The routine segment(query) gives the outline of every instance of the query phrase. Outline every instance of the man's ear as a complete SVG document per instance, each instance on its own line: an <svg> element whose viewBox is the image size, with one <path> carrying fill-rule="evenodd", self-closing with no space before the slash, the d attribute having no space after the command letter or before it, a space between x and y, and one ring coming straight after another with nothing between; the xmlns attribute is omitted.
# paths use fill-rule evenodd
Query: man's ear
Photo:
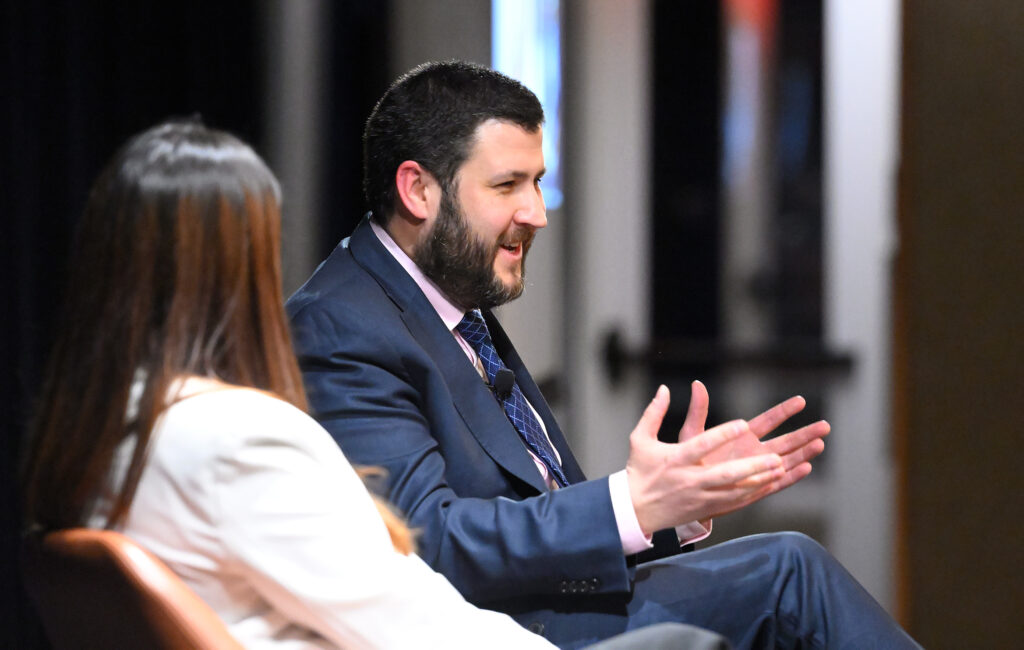
<svg viewBox="0 0 1024 650"><path fill-rule="evenodd" d="M440 185L431 173L418 163L407 159L399 165L396 171L395 180L398 198L401 205L410 217L420 220L425 220L436 214L440 199Z"/></svg>

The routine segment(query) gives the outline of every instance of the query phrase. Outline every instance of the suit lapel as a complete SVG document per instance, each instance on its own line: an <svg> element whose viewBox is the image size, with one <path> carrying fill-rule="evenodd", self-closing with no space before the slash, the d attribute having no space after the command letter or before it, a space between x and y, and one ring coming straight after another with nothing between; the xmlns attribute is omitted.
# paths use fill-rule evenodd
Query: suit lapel
<svg viewBox="0 0 1024 650"><path fill-rule="evenodd" d="M354 259L373 277L400 310L403 322L444 376L453 397L453 403L466 425L491 458L509 472L542 492L547 490L534 462L502 408L423 293L402 267L384 247L365 221L359 225L350 238L349 247Z"/></svg>

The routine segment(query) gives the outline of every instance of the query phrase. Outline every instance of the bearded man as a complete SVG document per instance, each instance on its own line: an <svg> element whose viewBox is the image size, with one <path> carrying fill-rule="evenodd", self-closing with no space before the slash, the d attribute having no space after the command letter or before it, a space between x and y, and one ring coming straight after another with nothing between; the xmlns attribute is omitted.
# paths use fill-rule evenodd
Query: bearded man
<svg viewBox="0 0 1024 650"><path fill-rule="evenodd" d="M749 421L738 420L704 431L708 395L697 381L678 444L659 443L656 434L668 405L668 389L660 388L631 434L627 468L608 477L586 479L542 396L490 309L517 297L523 290L524 262L535 234L547 224L543 197L542 110L535 96L519 83L488 69L460 62L421 65L395 82L375 107L364 132L364 188L372 213L328 258L287 304L312 411L352 462L386 469L386 495L418 530L419 554L475 604L507 613L561 647L576 647L656 622L686 622L721 633L738 647L916 647L913 642L830 555L810 539L793 533L755 536L688 553L688 544L709 534L711 516L733 511L799 481L810 472L810 460L822 451L828 424L821 421L765 442L759 440L803 407L803 399L794 397Z"/></svg>

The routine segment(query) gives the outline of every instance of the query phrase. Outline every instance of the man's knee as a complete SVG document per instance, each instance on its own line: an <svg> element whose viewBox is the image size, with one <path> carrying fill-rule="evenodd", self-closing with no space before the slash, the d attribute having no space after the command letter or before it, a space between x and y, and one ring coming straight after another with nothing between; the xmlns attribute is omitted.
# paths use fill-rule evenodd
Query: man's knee
<svg viewBox="0 0 1024 650"><path fill-rule="evenodd" d="M724 637L716 633L693 626L679 623L660 623L630 631L605 640L592 646L587 646L586 650L667 650L681 648L692 650L728 650L732 647Z"/></svg>
<svg viewBox="0 0 1024 650"><path fill-rule="evenodd" d="M814 539L803 533L791 531L784 532L770 533L764 535L772 540L772 543L787 551L803 554L816 555L828 552Z"/></svg>
<svg viewBox="0 0 1024 650"><path fill-rule="evenodd" d="M829 566L835 562L834 558L816 541L803 533L795 532L780 532L763 535L763 543L773 556L782 562L814 568Z"/></svg>

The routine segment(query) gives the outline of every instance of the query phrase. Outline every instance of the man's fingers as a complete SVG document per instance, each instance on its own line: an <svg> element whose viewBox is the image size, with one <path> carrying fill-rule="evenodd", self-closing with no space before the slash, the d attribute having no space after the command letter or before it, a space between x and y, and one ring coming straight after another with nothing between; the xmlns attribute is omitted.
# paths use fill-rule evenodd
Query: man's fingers
<svg viewBox="0 0 1024 650"><path fill-rule="evenodd" d="M670 399L668 387L660 385L656 392L655 396L645 409L637 425L634 429L633 433L649 439L657 439L657 435L669 405Z"/></svg>
<svg viewBox="0 0 1024 650"><path fill-rule="evenodd" d="M740 480L734 484L736 487L746 489L757 489L770 486L784 479L786 472L785 468L781 464L768 470L762 471Z"/></svg>
<svg viewBox="0 0 1024 650"><path fill-rule="evenodd" d="M746 422L742 420L735 420L711 428L676 446L674 462L685 464L697 464L712 451L742 436L745 432L749 432L749 428Z"/></svg>
<svg viewBox="0 0 1024 650"><path fill-rule="evenodd" d="M803 462L788 470L773 491L779 491L792 485L807 477L812 472L812 465L808 462Z"/></svg>
<svg viewBox="0 0 1024 650"><path fill-rule="evenodd" d="M825 447L824 441L816 438L799 449L782 456L786 469L789 470L803 463L810 461L822 453Z"/></svg>
<svg viewBox="0 0 1024 650"><path fill-rule="evenodd" d="M794 396L760 414L749 421L750 428L758 438L762 438L777 428L789 418L803 410L806 405L806 400L800 396Z"/></svg>
<svg viewBox="0 0 1024 650"><path fill-rule="evenodd" d="M755 488L782 479L785 473L781 457L775 454L765 454L757 456L749 457L724 462L708 467L701 480L701 487L710 490L735 487L747 489Z"/></svg>
<svg viewBox="0 0 1024 650"><path fill-rule="evenodd" d="M713 516L721 516L745 507L781 490L804 477L809 471L809 463L805 472L802 466L797 474L791 478L790 473L780 466L776 466L772 469L756 473L735 483L717 486L705 489L710 498L722 505Z"/></svg>
<svg viewBox="0 0 1024 650"><path fill-rule="evenodd" d="M830 426L828 422L822 420L764 442L765 446L771 451L784 456L800 449L809 443L825 436L830 432Z"/></svg>
<svg viewBox="0 0 1024 650"><path fill-rule="evenodd" d="M706 387L700 381L694 380L691 385L691 395L687 415L679 434L679 442L684 442L698 435L704 431L708 414L709 398Z"/></svg>
<svg viewBox="0 0 1024 650"><path fill-rule="evenodd" d="M777 491L775 484L771 483L752 491L749 489L735 488L722 491L716 494L716 501L721 504L720 509L712 514L712 517L719 517L736 511L758 501L763 498Z"/></svg>

